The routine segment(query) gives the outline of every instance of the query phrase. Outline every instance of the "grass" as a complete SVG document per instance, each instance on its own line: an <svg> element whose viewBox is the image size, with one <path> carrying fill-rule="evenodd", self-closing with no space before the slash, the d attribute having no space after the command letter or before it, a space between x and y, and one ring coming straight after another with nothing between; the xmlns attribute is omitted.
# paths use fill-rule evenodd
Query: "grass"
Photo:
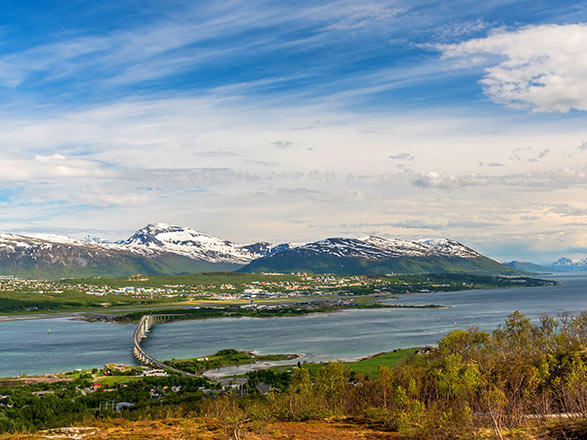
<svg viewBox="0 0 587 440"><path fill-rule="evenodd" d="M377 377L378 368L382 366L388 367L392 367L404 361L414 355L419 349L410 348L408 349L402 349L395 352L391 352L381 353L359 361L345 363L353 372L362 374L373 377Z"/></svg>
<svg viewBox="0 0 587 440"><path fill-rule="evenodd" d="M388 367L392 367L401 363L415 355L419 348L408 348L390 352L381 353L356 361L342 362L352 370L352 372L372 377L377 377L379 367L383 366ZM307 363L302 366L308 369L311 375L315 376L319 369L326 365L325 363ZM268 369L277 372L290 368L292 366L273 366Z"/></svg>
<svg viewBox="0 0 587 440"><path fill-rule="evenodd" d="M139 381L144 378L140 376L105 376L97 378L94 382L101 383L108 386L113 386L126 383L132 382Z"/></svg>

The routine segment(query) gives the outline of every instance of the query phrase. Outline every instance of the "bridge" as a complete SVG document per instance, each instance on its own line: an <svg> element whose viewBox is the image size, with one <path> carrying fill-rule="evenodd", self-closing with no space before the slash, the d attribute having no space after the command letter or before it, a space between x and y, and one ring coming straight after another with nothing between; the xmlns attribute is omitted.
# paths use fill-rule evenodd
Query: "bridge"
<svg viewBox="0 0 587 440"><path fill-rule="evenodd" d="M152 366L171 371L178 374L181 374L193 377L201 377L201 376L174 368L167 365L155 358L144 350L141 345L142 340L146 338L151 328L157 323L176 317L178 315L169 315L160 314L156 315L146 315L142 316L133 334L133 354L138 361L147 366Z"/></svg>

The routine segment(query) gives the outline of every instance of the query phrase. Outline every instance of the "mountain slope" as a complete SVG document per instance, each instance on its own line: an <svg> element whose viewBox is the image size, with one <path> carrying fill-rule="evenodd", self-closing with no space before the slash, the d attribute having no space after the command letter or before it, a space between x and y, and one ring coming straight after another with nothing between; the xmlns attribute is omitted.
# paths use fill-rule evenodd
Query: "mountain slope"
<svg viewBox="0 0 587 440"><path fill-rule="evenodd" d="M20 276L30 278L52 278L87 276L103 276L108 277L125 276L133 273L154 274L175 274L208 271L232 271L262 255L237 245L188 228L158 223L154 223L142 228L126 240L113 243L94 237L89 237L81 241L58 235L39 235L0 234L0 274Z"/></svg>
<svg viewBox="0 0 587 440"><path fill-rule="evenodd" d="M134 273L155 274L176 274L194 272L221 270L234 270L243 265L239 263L222 262L218 263L190 258L186 256L164 251L156 251L127 248L123 245L87 243L57 236L25 236L13 234L0 234L0 274L32 278L56 279L64 277L95 276L113 277L124 276Z"/></svg>
<svg viewBox="0 0 587 440"><path fill-rule="evenodd" d="M139 230L123 243L124 247L132 250L141 251L168 252L185 256L191 259L205 261L211 263L225 263L243 265L262 255L242 246L202 233L190 228L160 223L153 223Z"/></svg>
<svg viewBox="0 0 587 440"><path fill-rule="evenodd" d="M332 238L307 244L254 260L239 271L248 272L295 272L349 274L424 273L451 273L512 274L516 271L484 256L458 242L446 239L415 241L410 241L393 239L389 240L378 237L368 237L360 239Z"/></svg>

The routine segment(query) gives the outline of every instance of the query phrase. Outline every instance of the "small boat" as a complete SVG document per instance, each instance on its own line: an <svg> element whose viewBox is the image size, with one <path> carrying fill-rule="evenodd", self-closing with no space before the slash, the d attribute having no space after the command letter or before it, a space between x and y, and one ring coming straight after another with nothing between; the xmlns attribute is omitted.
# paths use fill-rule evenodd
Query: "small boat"
<svg viewBox="0 0 587 440"><path fill-rule="evenodd" d="M51 334L51 330L49 327L48 332L48 334Z"/></svg>

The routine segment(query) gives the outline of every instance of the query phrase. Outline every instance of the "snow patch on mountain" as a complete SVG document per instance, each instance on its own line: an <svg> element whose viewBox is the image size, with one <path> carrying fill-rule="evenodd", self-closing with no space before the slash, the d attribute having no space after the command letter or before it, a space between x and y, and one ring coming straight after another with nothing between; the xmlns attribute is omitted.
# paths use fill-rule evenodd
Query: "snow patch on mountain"
<svg viewBox="0 0 587 440"><path fill-rule="evenodd" d="M458 242L446 239L419 240L415 241L396 239L390 239L374 236L369 236L357 239L347 238L330 238L311 243L298 247L298 251L308 251L321 254L326 254L339 257L358 257L370 259L409 257L446 256L464 258L474 258L480 256L480 254Z"/></svg>
<svg viewBox="0 0 587 440"><path fill-rule="evenodd" d="M439 255L460 257L463 258L473 258L478 257L481 255L472 249L456 241L445 238L438 238L434 239L430 239L418 240L417 242L422 244L430 248L434 249L434 251L439 253Z"/></svg>
<svg viewBox="0 0 587 440"><path fill-rule="evenodd" d="M550 267L559 268L563 268L574 269L572 268L581 269L587 269L587 257L582 259L577 260L573 260L565 257L563 257L552 263Z"/></svg>
<svg viewBox="0 0 587 440"><path fill-rule="evenodd" d="M240 245L199 232L193 229L162 223L152 223L141 229L124 242L123 246L137 250L149 250L159 252L170 252L200 260L217 263L226 263L245 264L262 255Z"/></svg>

